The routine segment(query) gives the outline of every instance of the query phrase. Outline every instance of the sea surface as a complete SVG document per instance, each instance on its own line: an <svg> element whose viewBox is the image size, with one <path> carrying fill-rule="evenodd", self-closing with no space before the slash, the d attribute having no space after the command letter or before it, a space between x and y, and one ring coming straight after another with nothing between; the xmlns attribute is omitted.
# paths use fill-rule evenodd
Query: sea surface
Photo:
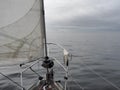
<svg viewBox="0 0 120 90"><path fill-rule="evenodd" d="M68 90L120 90L120 32L116 31L90 31L82 32L84 31L72 31L66 30L68 31L57 30L59 31L47 31L47 41L49 42L58 43L65 47L72 55L72 60L70 60L69 65L69 71ZM10 67L9 66L7 67L2 67L0 70L7 74L7 75L17 82L20 83L20 74L16 72L19 70L19 67L14 66ZM20 87L14 84L6 78L1 75L0 76L0 90L20 90ZM28 88L30 84L36 81L37 80L37 76L33 71L29 70L24 73L23 78L24 83L22 84L27 88ZM60 49L57 50L57 47L49 45L49 51L51 56L55 56L62 64L63 62L62 58L63 60L62 54L59 53L63 51ZM65 75L63 70L56 62L55 64L55 79L58 80L63 80L61 84L64 84L64 77ZM44 76L45 70L42 68L40 68L39 74L43 76ZM37 67L38 66L34 67L37 72ZM6 72L3 70L7 70Z"/></svg>

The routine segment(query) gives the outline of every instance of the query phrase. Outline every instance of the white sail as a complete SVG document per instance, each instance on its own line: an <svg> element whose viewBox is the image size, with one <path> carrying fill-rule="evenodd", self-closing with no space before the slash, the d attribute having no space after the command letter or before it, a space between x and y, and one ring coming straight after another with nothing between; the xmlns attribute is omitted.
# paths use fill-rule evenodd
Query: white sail
<svg viewBox="0 0 120 90"><path fill-rule="evenodd" d="M15 63L21 63L29 61L34 60L37 58L40 58L44 56L44 32L43 30L45 29L41 29L44 27L41 24L41 15L42 15L40 11L41 9L41 5L39 0L0 0L0 65L12 64Z"/></svg>

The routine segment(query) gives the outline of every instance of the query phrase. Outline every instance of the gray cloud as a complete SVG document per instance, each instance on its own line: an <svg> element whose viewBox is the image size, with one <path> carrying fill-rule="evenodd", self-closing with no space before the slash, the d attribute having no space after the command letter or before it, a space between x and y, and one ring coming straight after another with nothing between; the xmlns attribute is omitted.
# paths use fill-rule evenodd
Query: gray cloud
<svg viewBox="0 0 120 90"><path fill-rule="evenodd" d="M58 0L47 0L46 3L46 17L47 25L53 27L57 29L99 29L104 29L119 30L120 26L120 0Z"/></svg>

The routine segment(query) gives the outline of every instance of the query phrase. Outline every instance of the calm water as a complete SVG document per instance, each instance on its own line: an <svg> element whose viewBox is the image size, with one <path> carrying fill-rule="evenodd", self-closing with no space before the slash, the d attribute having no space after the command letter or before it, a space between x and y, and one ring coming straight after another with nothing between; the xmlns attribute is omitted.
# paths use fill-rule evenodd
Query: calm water
<svg viewBox="0 0 120 90"><path fill-rule="evenodd" d="M73 58L71 62L70 60L70 72L72 76L72 77L69 78L68 87L72 90L81 90L77 84L76 85L76 81L84 90L120 90L118 87L120 87L119 83L120 83L120 38L120 32L89 32L69 31L57 31L55 32L49 31L47 35L48 41L49 42L56 42L62 44L69 52L73 54ZM19 90L19 87L17 87L8 80L7 81L4 77L0 76L0 90ZM27 71L24 75L24 85L27 87L31 82L29 81L34 81L36 80L35 76L36 77L31 71ZM10 73L7 73L8 75L18 82L19 82L20 79L17 77L21 76L17 73L14 72L16 71L10 68L8 71ZM60 67L56 67L58 68L55 68L56 74L55 72L56 78L57 80L62 79L63 73L60 69ZM59 51L56 50L56 48L52 47L53 50L52 55L56 55L60 60L60 58L58 54ZM43 68L42 70L41 68L41 72L44 72ZM99 78L101 77L105 77L103 79ZM2 68L3 71L6 68ZM107 79L109 81L104 81ZM60 72L57 71L59 70ZM107 82L110 81L109 83ZM26 83L27 81L27 85Z"/></svg>

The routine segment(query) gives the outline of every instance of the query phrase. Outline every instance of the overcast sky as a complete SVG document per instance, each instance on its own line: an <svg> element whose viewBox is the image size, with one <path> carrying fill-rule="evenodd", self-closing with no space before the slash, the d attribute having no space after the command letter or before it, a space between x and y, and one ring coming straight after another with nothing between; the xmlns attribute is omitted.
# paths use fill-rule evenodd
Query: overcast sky
<svg viewBox="0 0 120 90"><path fill-rule="evenodd" d="M59 30L57 29L78 30L119 30L120 26L120 0L45 0L46 19L47 27L48 29L52 29ZM0 17L0 27L2 26L6 26L6 25L15 21L21 16L23 16L32 6L35 0L5 0L1 0L0 7L0 12L1 10ZM16 11L19 11L17 14ZM17 7L17 8L14 7L18 6ZM11 15L9 14L10 12L11 14ZM14 3L12 2L14 1ZM27 2L27 6L26 4ZM7 2L9 3L6 3Z"/></svg>
<svg viewBox="0 0 120 90"><path fill-rule="evenodd" d="M56 29L68 29L85 30L119 30L120 28L120 0L45 0L46 18L46 20L47 26Z"/></svg>

